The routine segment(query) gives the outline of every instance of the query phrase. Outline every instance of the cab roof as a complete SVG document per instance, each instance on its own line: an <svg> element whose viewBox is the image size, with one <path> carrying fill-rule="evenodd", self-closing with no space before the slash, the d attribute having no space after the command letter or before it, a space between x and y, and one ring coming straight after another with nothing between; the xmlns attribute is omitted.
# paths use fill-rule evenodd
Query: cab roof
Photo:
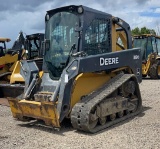
<svg viewBox="0 0 160 149"><path fill-rule="evenodd" d="M0 42L10 42L12 40L10 38L6 38L0 37Z"/></svg>
<svg viewBox="0 0 160 149"><path fill-rule="evenodd" d="M81 5L68 5L70 6L66 6L57 8L50 10L46 11L49 13L53 14L59 11L66 11L67 10L77 12L77 8L80 7L82 7L85 13L87 11L88 12L97 13L103 15L112 16L112 15L98 10L91 8Z"/></svg>
<svg viewBox="0 0 160 149"><path fill-rule="evenodd" d="M143 34L139 35L135 35L133 36L134 38L143 37L153 37L160 38L160 36L155 35L151 34Z"/></svg>

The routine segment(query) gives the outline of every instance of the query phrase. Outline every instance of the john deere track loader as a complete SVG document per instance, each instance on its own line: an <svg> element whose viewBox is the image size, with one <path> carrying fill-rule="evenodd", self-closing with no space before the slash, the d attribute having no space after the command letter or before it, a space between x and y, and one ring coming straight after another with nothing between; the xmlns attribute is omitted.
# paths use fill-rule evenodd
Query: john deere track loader
<svg viewBox="0 0 160 149"><path fill-rule="evenodd" d="M43 72L40 72L34 61L21 61L21 73L25 80L25 86L24 93L16 98L10 98L9 101L13 117L20 120L25 120L38 119L43 120L46 124L55 127L60 127L62 121L66 118L70 118L72 124L75 129L93 133L113 125L138 114L141 110L142 102L138 82L141 82L141 53L140 49L132 49L132 43L130 27L127 23L118 17L114 17L109 14L102 12L83 6L76 6L72 5L47 11L45 18L46 27L45 32L44 53ZM126 41L120 38L124 35L126 40Z"/></svg>
<svg viewBox="0 0 160 149"><path fill-rule="evenodd" d="M142 35L137 35L133 37L134 41L133 42L133 46L136 47L141 47L142 61L142 75L143 77L150 76L150 78L155 79L160 79L160 37L150 34L144 34Z"/></svg>

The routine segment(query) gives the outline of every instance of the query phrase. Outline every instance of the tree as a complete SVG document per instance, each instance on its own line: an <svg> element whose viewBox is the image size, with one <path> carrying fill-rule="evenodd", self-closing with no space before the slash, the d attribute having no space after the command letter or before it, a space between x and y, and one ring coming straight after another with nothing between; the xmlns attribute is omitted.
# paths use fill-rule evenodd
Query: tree
<svg viewBox="0 0 160 149"><path fill-rule="evenodd" d="M136 35L147 34L151 34L156 35L156 33L154 29L150 29L145 27L143 27L140 29L137 27L131 31L132 33L132 35Z"/></svg>
<svg viewBox="0 0 160 149"><path fill-rule="evenodd" d="M136 28L132 30L132 35L140 35L140 31L138 27L136 27Z"/></svg>

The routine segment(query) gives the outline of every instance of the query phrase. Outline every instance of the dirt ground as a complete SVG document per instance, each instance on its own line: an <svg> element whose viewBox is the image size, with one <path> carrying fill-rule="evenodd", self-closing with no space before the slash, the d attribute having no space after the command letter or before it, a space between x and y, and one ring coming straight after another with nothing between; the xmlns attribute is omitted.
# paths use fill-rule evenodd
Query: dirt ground
<svg viewBox="0 0 160 149"><path fill-rule="evenodd" d="M62 127L59 131L52 128L45 127L42 123L32 122L25 122L16 121L12 118L11 113L9 107L4 106L0 106L0 149L33 149L31 148L38 149L52 149L79 149L98 148L120 149L118 148L125 149L160 149L160 80L152 80L146 79L140 84L140 88L143 101L143 109L142 113L138 115L138 116L128 120L109 128L95 134L90 134L79 132L73 129L71 125L66 121Z"/></svg>

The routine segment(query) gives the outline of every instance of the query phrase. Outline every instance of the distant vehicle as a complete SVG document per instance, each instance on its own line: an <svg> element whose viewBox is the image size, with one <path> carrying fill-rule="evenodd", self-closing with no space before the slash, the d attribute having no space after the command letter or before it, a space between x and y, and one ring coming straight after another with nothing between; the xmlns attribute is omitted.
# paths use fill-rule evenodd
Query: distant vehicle
<svg viewBox="0 0 160 149"><path fill-rule="evenodd" d="M24 79L23 78L20 74L20 60L34 60L36 63L39 69L42 69L43 57L42 45L42 41L44 41L44 35L43 33L39 33L28 35L25 37L23 36L23 32L21 31L18 36L11 49L7 51L5 50L6 48L5 41L10 41L10 39L6 38L0 38L0 40L3 44L3 46L1 49L0 66L0 97L4 97L2 96L10 91L8 90L4 92L1 90L5 90L5 89L10 87L14 88L14 85L11 86L10 84L12 84L22 82L24 83Z"/></svg>
<svg viewBox="0 0 160 149"><path fill-rule="evenodd" d="M135 35L133 38L133 47L139 47L141 48L142 64L142 75L143 77L150 76L150 78L155 79L160 79L160 36L156 36L151 34L145 34L141 35Z"/></svg>

